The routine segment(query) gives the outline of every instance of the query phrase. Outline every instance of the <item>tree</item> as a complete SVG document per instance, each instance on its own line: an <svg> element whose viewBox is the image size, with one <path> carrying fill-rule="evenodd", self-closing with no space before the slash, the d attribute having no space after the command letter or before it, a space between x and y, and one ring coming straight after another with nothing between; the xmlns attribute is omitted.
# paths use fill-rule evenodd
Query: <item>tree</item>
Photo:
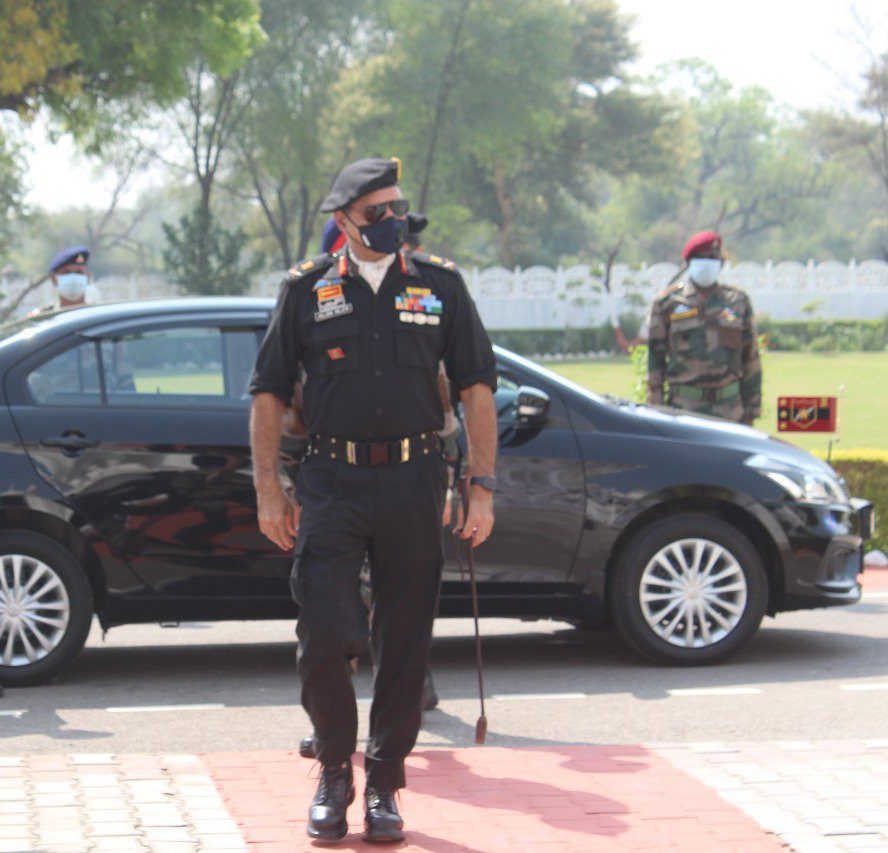
<svg viewBox="0 0 888 853"><path fill-rule="evenodd" d="M4 132L0 124L0 265L3 265L17 224L26 213L23 182L24 166L19 145L11 134Z"/></svg>
<svg viewBox="0 0 888 853"><path fill-rule="evenodd" d="M31 115L44 105L67 126L80 131L93 128L105 108L124 99L139 107L149 103L169 104L183 93L183 71L194 62L195 54L217 73L230 74L262 40L257 0L10 0L4 0L0 29L0 109Z"/></svg>
<svg viewBox="0 0 888 853"><path fill-rule="evenodd" d="M707 63L692 59L670 64L661 69L658 79L684 117L675 126L683 135L676 148L684 162L681 169L670 169L656 182L631 187L632 202L644 227L638 230L649 256L675 257L687 235L703 228L715 228L729 237L733 248L750 255L760 250L773 230L792 226L793 221L805 219L806 214L829 190L825 160L804 140L804 122L792 112L775 105L769 93L760 87L736 88Z"/></svg>
<svg viewBox="0 0 888 853"><path fill-rule="evenodd" d="M863 87L858 103L861 119L852 125L857 143L865 153L869 166L881 185L882 197L881 250L884 258L888 260L888 51L878 55L870 50L869 65L863 75Z"/></svg>
<svg viewBox="0 0 888 853"><path fill-rule="evenodd" d="M323 3L293 2L289 0L267 0L263 4L262 26L269 39L241 71L241 96L251 107L234 129L233 147L237 177L236 187L257 204L284 268L307 254L309 241L316 225L319 208L333 178L357 146L331 132L331 126L339 117L332 91L345 65L358 63L374 49L379 25L370 3L357 0L329 0Z"/></svg>
<svg viewBox="0 0 888 853"><path fill-rule="evenodd" d="M241 257L247 242L247 236L242 229L228 230L215 221L210 210L199 205L192 213L181 218L177 228L168 224L163 225L167 243L163 255L165 268L185 292L206 295L222 295L241 294L248 288L250 275L256 271L256 264L243 264Z"/></svg>
<svg viewBox="0 0 888 853"><path fill-rule="evenodd" d="M432 6L417 0L391 0L392 39L384 54L345 74L341 84L344 111L352 122L351 137L370 141L372 150L381 154L397 153L405 162L405 190L432 215L428 243L471 259L493 232L496 238L496 253L503 264L552 261L560 254L577 251L582 242L576 215L577 199L594 200L591 188L601 170L622 173L638 170L663 141L656 131L665 117L662 97L636 94L622 66L635 54L628 38L628 23L610 0L445 0Z"/></svg>

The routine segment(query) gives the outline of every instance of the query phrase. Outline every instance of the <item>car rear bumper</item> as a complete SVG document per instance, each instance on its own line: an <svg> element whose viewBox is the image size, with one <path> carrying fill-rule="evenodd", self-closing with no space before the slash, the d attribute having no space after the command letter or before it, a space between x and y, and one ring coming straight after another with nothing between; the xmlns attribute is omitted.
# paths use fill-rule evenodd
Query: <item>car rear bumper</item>
<svg viewBox="0 0 888 853"><path fill-rule="evenodd" d="M784 506L777 514L786 530L788 520L792 520L791 529L787 530L791 554L785 565L785 594L782 609L789 610L850 604L857 602L861 596L861 586L857 578L863 570L864 543L873 536L875 522L872 502L852 498L851 512L825 507Z"/></svg>

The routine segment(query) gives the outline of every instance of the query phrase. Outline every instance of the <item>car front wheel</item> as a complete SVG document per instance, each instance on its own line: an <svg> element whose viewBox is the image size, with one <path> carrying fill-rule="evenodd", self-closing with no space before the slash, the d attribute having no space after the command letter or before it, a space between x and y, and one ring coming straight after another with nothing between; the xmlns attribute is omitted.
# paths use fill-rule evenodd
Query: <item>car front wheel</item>
<svg viewBox="0 0 888 853"><path fill-rule="evenodd" d="M85 575L72 554L53 540L40 534L19 530L0 532L0 685L23 686L43 683L52 679L64 670L83 647L90 628L93 611L93 595Z"/></svg>
<svg viewBox="0 0 888 853"><path fill-rule="evenodd" d="M658 663L677 665L711 664L727 660L749 642L757 630L767 608L768 582L759 554L742 531L720 519L703 515L687 515L664 518L645 528L619 555L610 582L610 609L619 633L640 654Z"/></svg>

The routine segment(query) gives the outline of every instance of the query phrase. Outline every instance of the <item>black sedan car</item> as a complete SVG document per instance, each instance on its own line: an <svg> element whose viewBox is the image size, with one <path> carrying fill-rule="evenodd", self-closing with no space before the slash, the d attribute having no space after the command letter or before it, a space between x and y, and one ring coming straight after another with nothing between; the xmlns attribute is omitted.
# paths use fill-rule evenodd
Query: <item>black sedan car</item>
<svg viewBox="0 0 888 853"><path fill-rule="evenodd" d="M95 614L104 628L132 622L279 618L296 616L288 585L291 560L258 531L248 440L248 378L273 303L268 299L224 298L141 301L79 308L0 328L0 684L39 684L60 674L82 647ZM495 533L476 553L481 615L558 619L586 625L612 620L629 645L650 659L669 664L702 664L725 660L750 640L766 613L857 602L864 540L871 535L872 505L849 496L842 481L824 462L751 428L598 396L514 354L498 349L500 446ZM443 617L470 614L469 590L449 552L439 608ZM296 474L297 459L286 441L282 445L281 475L285 482Z"/></svg>

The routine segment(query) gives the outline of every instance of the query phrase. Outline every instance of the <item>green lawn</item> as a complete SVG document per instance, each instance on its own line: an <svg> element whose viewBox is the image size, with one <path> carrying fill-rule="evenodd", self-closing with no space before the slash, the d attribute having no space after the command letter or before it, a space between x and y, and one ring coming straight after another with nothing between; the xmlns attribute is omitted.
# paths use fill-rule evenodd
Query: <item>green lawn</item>
<svg viewBox="0 0 888 853"><path fill-rule="evenodd" d="M136 370L135 383L137 392L145 394L163 393L172 394L224 395L223 382L221 373L215 372L180 374L171 371L170 375L160 374L140 374Z"/></svg>
<svg viewBox="0 0 888 853"><path fill-rule="evenodd" d="M776 435L776 398L783 394L800 396L839 395L839 448L863 447L888 448L888 353L847 353L827 354L771 352L764 354L763 414L755 426ZM550 363L546 366L576 382L598 392L609 393L631 398L633 394L634 377L632 367L626 358L590 362ZM808 435L793 433L779 436L809 450L826 450L829 435L824 434Z"/></svg>

